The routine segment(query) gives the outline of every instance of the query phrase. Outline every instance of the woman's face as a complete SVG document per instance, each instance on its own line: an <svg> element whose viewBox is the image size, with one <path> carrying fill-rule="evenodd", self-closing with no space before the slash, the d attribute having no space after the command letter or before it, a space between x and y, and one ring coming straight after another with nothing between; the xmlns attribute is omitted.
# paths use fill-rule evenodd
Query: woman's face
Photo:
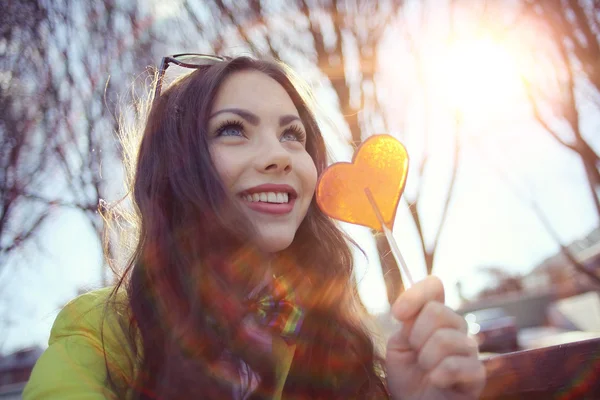
<svg viewBox="0 0 600 400"><path fill-rule="evenodd" d="M295 106L284 88L272 78L258 71L242 71L231 74L221 85L210 114L208 129L211 155L220 177L236 201L240 203L243 210L256 229L258 237L252 239L261 250L272 253L283 250L291 244L298 228L306 214L315 190L317 175L315 164L306 150L306 131Z"/></svg>

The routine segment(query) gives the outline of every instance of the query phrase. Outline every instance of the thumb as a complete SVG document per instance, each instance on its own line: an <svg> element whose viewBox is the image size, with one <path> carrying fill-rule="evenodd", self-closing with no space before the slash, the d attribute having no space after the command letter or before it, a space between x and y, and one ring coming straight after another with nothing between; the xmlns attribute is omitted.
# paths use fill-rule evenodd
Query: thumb
<svg viewBox="0 0 600 400"><path fill-rule="evenodd" d="M388 361L407 363L416 361L416 354L415 350L411 345L409 341L409 337L414 321L408 322L400 322L400 327L388 340L386 352Z"/></svg>

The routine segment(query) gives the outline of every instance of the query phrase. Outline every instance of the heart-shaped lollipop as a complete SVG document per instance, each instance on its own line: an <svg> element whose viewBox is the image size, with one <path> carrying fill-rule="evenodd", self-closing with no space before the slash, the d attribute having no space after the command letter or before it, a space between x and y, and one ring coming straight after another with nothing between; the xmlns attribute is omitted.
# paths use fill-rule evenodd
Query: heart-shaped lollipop
<svg viewBox="0 0 600 400"><path fill-rule="evenodd" d="M406 183L408 168L408 154L404 146L392 136L383 134L371 136L363 142L356 152L351 163L343 162L336 163L327 168L321 176L317 185L316 194L317 203L323 212L332 218L351 223L370 227L385 234L397 263L403 270L407 279L405 287L412 285L411 275L392 234L392 230L397 208Z"/></svg>
<svg viewBox="0 0 600 400"><path fill-rule="evenodd" d="M320 177L316 191L316 201L323 212L331 217L343 221L366 226L382 232L382 226L364 190L369 189L375 200L386 226L392 230L398 204L405 186L408 169L408 155L406 150L400 142L390 135L374 135L365 140L354 155L352 163L341 162L331 165Z"/></svg>

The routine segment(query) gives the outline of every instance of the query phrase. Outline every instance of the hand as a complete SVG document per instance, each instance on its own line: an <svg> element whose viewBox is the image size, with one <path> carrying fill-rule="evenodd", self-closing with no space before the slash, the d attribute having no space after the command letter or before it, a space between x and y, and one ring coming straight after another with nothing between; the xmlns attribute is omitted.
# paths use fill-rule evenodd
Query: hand
<svg viewBox="0 0 600 400"><path fill-rule="evenodd" d="M387 345L386 362L389 389L394 399L428 400L451 400L476 399L480 396L485 384L486 375L484 366L478 358L478 347L476 341L467 335L467 325L465 320L445 305L443 283L436 277L430 276L416 284L400 296L392 307L392 313L404 326L390 338Z"/></svg>

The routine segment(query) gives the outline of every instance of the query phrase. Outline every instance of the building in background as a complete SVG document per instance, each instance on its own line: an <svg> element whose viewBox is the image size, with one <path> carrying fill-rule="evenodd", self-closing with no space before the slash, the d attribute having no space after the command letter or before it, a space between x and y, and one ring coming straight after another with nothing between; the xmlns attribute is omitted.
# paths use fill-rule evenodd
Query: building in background
<svg viewBox="0 0 600 400"><path fill-rule="evenodd" d="M593 284L590 279L574 267L563 253L559 252L543 261L528 274L523 279L523 286L526 291L531 291L540 292L554 289L559 297L566 297L582 293L591 290L598 290L598 287ZM568 249L578 262L589 271L600 277L600 227L595 229L583 238L575 241L567 246Z"/></svg>
<svg viewBox="0 0 600 400"><path fill-rule="evenodd" d="M21 394L29 378L33 368L36 362L43 352L43 349L39 347L34 347L21 350L6 356L0 356L0 400L12 400L21 399Z"/></svg>

